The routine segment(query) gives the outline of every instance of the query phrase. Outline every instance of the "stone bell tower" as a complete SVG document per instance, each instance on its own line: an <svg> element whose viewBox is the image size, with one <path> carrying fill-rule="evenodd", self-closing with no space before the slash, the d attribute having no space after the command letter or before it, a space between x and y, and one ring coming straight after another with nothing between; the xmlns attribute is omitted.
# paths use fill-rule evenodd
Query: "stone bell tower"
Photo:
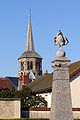
<svg viewBox="0 0 80 120"><path fill-rule="evenodd" d="M31 19L31 15L29 15L29 22L28 27L27 38L26 47L26 51L18 58L19 62L19 69L18 73L19 79L19 86L28 84L30 81L29 80L31 79L31 81L35 79L39 76L42 75L42 57L35 51L33 37L32 30ZM29 78L30 76L30 79Z"/></svg>

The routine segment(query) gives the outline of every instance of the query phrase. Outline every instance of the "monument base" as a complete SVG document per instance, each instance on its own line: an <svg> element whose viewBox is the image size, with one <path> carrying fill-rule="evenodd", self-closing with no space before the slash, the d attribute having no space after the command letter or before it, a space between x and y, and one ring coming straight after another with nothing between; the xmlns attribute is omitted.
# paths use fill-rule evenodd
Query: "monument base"
<svg viewBox="0 0 80 120"><path fill-rule="evenodd" d="M71 99L70 84L69 77L69 73L70 59L69 61L66 57L62 57L60 58L56 58L52 63L52 67L54 67L53 81L52 86L52 95L51 110L51 116L50 120L73 120L72 105Z"/></svg>

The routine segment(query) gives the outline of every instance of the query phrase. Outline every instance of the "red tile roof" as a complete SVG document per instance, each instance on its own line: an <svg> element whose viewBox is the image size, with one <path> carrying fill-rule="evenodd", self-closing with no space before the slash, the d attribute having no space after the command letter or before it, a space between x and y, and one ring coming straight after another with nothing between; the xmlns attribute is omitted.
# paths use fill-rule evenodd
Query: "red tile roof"
<svg viewBox="0 0 80 120"><path fill-rule="evenodd" d="M73 63L72 63L70 67L70 78L74 77L73 76L79 72L80 72L80 61L78 61Z"/></svg>
<svg viewBox="0 0 80 120"><path fill-rule="evenodd" d="M0 90L5 89L9 89L9 91L11 87L9 83L7 78L0 78Z"/></svg>

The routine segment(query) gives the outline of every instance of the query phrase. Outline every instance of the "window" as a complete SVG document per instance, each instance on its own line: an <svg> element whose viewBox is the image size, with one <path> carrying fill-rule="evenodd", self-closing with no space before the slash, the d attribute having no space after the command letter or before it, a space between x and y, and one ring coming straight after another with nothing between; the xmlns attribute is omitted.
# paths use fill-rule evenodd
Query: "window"
<svg viewBox="0 0 80 120"><path fill-rule="evenodd" d="M27 70L29 70L29 60L27 63Z"/></svg>
<svg viewBox="0 0 80 120"><path fill-rule="evenodd" d="M30 68L32 71L33 67L33 62L31 60L30 64Z"/></svg>
<svg viewBox="0 0 80 120"><path fill-rule="evenodd" d="M21 71L21 81L22 79L23 73Z"/></svg>
<svg viewBox="0 0 80 120"><path fill-rule="evenodd" d="M24 69L24 62L21 62L21 71L25 70Z"/></svg>
<svg viewBox="0 0 80 120"><path fill-rule="evenodd" d="M36 66L37 71L40 71L40 62L38 62L37 61Z"/></svg>

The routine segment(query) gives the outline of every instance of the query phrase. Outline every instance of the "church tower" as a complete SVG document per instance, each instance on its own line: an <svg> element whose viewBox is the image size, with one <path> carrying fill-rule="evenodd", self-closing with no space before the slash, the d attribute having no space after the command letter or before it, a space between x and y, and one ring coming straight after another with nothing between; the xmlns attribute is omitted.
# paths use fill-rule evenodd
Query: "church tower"
<svg viewBox="0 0 80 120"><path fill-rule="evenodd" d="M18 70L19 81L20 83L19 84L25 85L29 83L30 81L29 82L30 79L33 80L37 78L38 76L42 75L42 57L35 51L33 37L32 30L31 19L31 15L29 15L29 22L28 27L27 38L26 47L26 51L20 56L18 60L19 60L19 72Z"/></svg>

